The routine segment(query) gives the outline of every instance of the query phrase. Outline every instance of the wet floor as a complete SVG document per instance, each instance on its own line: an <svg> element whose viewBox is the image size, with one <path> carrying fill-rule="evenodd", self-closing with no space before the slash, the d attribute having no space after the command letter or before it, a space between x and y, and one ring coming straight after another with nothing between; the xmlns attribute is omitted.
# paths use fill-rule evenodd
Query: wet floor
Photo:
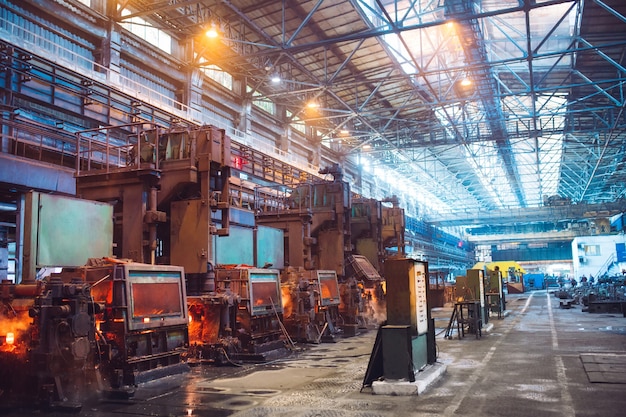
<svg viewBox="0 0 626 417"><path fill-rule="evenodd" d="M131 399L98 399L70 414L82 417L158 416L309 417L476 416L536 417L553 416L623 416L626 409L626 384L600 381L597 374L591 376L590 358L608 358L626 355L626 319L620 314L584 314L579 305L571 309L559 309L559 300L543 291L507 297L507 314L503 319L491 318L480 340L471 335L445 339L444 334L452 309L442 308L433 310L437 331L438 365L445 366L446 372L420 395L406 396L373 395L371 388L363 388L363 381L375 338L375 330L333 343L298 347L286 357L270 363L215 367L204 365L192 366L189 372L140 385ZM64 411L3 408L0 414L15 416L43 415L53 417L69 415ZM626 367L618 365L602 368L618 381L626 374Z"/></svg>

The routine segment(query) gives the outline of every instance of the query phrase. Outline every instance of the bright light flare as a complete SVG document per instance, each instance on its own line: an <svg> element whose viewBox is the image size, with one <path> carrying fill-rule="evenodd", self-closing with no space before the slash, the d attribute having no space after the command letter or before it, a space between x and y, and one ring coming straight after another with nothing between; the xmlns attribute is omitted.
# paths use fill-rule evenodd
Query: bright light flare
<svg viewBox="0 0 626 417"><path fill-rule="evenodd" d="M210 28L206 31L205 35L209 38L213 39L218 37L219 35L219 33L216 26L213 23Z"/></svg>

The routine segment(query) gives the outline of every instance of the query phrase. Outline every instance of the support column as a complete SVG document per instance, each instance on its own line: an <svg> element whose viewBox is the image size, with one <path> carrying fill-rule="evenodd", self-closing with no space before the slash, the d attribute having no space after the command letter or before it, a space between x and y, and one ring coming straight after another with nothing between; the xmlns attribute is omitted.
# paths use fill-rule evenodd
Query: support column
<svg viewBox="0 0 626 417"><path fill-rule="evenodd" d="M238 117L235 121L237 122L235 127L240 131L246 134L250 134L252 131L252 102L251 98L246 97L243 101Z"/></svg>
<svg viewBox="0 0 626 417"><path fill-rule="evenodd" d="M281 151L288 152L290 147L290 144L292 136L292 129L290 124L286 122L283 126L283 132L280 136L279 140L278 147Z"/></svg>
<svg viewBox="0 0 626 417"><path fill-rule="evenodd" d="M105 67L119 74L120 73L121 51L121 27L116 21L119 15L120 11L117 10L117 3L108 1L105 6L106 10L105 11L106 16L109 17L109 25L106 29L106 34L101 43L101 51L99 63Z"/></svg>
<svg viewBox="0 0 626 417"><path fill-rule="evenodd" d="M321 166L321 146L322 146L318 131L307 123L306 124L306 133L307 139L312 145L313 152L310 158L309 157L309 162L315 166Z"/></svg>
<svg viewBox="0 0 626 417"><path fill-rule="evenodd" d="M186 79L183 94L181 98L183 103L189 106L193 111L202 113L203 109L202 101L204 75L194 57L194 46L193 41L188 41L185 45L183 53L183 61L191 63L187 69L186 74Z"/></svg>

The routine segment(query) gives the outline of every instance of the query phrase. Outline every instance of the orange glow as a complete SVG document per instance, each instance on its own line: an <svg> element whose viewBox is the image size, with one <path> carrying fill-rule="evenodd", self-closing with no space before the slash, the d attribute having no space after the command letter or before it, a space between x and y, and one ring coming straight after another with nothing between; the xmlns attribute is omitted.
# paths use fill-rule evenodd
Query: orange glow
<svg viewBox="0 0 626 417"><path fill-rule="evenodd" d="M218 29L216 24L214 23L212 23L210 27L206 32L205 34L207 38L209 38L213 39L218 37L219 35Z"/></svg>
<svg viewBox="0 0 626 417"><path fill-rule="evenodd" d="M330 288L326 285L322 285L321 288L322 298L329 298L333 297L333 294L331 292Z"/></svg>
<svg viewBox="0 0 626 417"><path fill-rule="evenodd" d="M7 352L21 352L26 343L30 340L30 336L29 332L31 328L32 318L29 317L27 311L17 311L17 316L9 318L4 316L0 316L0 335L5 336L3 342L0 342L0 351Z"/></svg>
<svg viewBox="0 0 626 417"><path fill-rule="evenodd" d="M283 308L283 316L286 317L290 317L292 314L293 310L293 306L290 287L286 285L284 286L281 285L282 300Z"/></svg>
<svg viewBox="0 0 626 417"><path fill-rule="evenodd" d="M367 300L367 307L364 313L368 322L378 324L383 323L386 319L386 303L384 299L379 299L377 293L374 289L368 288L364 290L363 296Z"/></svg>

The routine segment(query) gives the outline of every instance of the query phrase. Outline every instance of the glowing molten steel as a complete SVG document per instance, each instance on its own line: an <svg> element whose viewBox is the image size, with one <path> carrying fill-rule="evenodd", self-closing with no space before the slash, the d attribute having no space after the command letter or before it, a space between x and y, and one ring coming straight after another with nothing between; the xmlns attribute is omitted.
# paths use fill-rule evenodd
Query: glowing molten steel
<svg viewBox="0 0 626 417"><path fill-rule="evenodd" d="M29 337L29 331L32 321L27 312L21 311L17 311L15 317L7 317L0 315L0 335L5 335L4 340L0 344L0 351L9 352L16 352L16 349L23 353L21 347L24 347Z"/></svg>

